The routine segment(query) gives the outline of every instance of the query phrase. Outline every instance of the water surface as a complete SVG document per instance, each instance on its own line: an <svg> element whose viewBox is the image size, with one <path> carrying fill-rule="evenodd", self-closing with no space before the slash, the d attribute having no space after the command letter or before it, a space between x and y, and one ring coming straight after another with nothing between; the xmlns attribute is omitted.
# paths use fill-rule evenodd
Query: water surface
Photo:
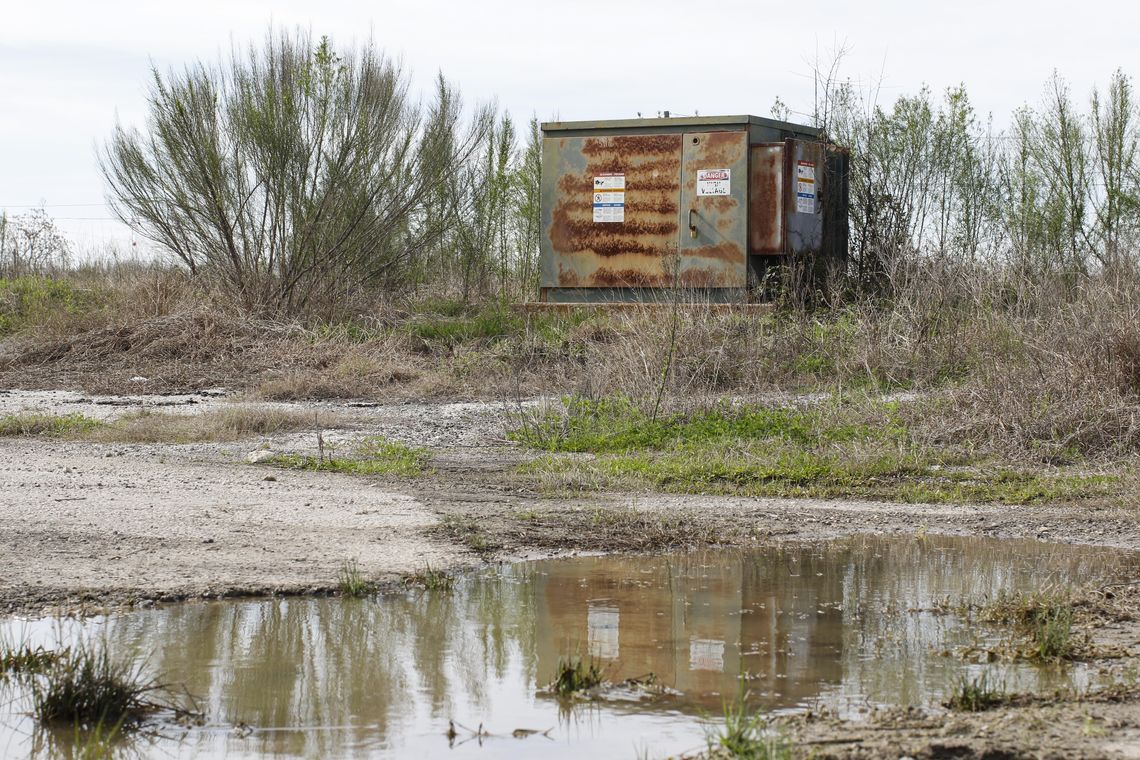
<svg viewBox="0 0 1140 760"><path fill-rule="evenodd" d="M175 757L609 757L662 756L702 747L708 722L744 683L757 707L772 710L831 709L851 717L877 705L937 705L962 677L975 677L985 670L1014 691L1097 687L1099 677L1088 666L981 665L953 655L963 647L990 645L1009 635L934 609L1011 590L1029 590L1119 576L1138 568L1137 555L1032 542L953 538L856 538L821 546L632 557L582 557L493 568L466 576L450 592L414 590L371 599L281 599L187 603L80 621L0 621L0 635L50 644L87 637L103 640L118 657L147 659L152 670L198 697L209 724L186 730L167 726L145 751ZM606 702L570 707L541 692L561 658L575 652L595 657L613 681L650 674L682 694L636 702ZM0 755L18 757L37 754L48 745L26 714L27 696L10 683L0 698ZM449 720L493 734L479 741L462 732L451 745L445 735ZM549 736L512 737L519 729L550 730Z"/></svg>

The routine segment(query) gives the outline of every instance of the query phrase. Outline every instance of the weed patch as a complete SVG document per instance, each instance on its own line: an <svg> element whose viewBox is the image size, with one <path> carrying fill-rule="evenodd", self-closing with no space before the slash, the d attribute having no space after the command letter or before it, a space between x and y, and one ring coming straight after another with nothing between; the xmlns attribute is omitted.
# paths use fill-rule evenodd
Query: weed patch
<svg viewBox="0 0 1140 760"><path fill-rule="evenodd" d="M600 686L604 681L602 668L591 658L587 661L580 656L565 658L560 658L556 671L555 676L550 685L550 690L562 697L570 697Z"/></svg>
<svg viewBox="0 0 1140 760"><path fill-rule="evenodd" d="M134 443L180 443L210 441L230 441L260 435L280 434L316 427L320 422L313 414L270 406L252 405L234 405L190 415L151 411L146 409L128 414L117 420L102 426L97 437L103 440Z"/></svg>
<svg viewBox="0 0 1140 760"><path fill-rule="evenodd" d="M157 711L175 708L155 698L161 686L145 675L142 666L116 662L104 648L84 645L62 651L40 677L31 682L32 713L41 724L67 724L86 729L109 725L128 726L142 722L147 716Z"/></svg>
<svg viewBox="0 0 1140 760"><path fill-rule="evenodd" d="M8 675L23 676L39 674L46 671L57 662L58 658L67 656L67 650L58 651L45 649L41 646L33 647L29 644L4 644L0 650L0 677Z"/></svg>
<svg viewBox="0 0 1140 760"><path fill-rule="evenodd" d="M19 436L76 437L87 434L104 424L99 421L77 413L61 415L53 415L35 412L24 412L0 417L0 436L14 437Z"/></svg>
<svg viewBox="0 0 1140 760"><path fill-rule="evenodd" d="M964 712L979 712L984 711L1003 703L1008 699L1003 688L995 687L990 684L987 675L983 675L974 679L961 678L951 695L944 701L943 705L952 710Z"/></svg>
<svg viewBox="0 0 1140 760"><path fill-rule="evenodd" d="M454 588L456 581L454 576L444 571L433 569L429 564L424 570L404 576L403 582L406 587L417 587L433 591L449 591Z"/></svg>
<svg viewBox="0 0 1140 760"><path fill-rule="evenodd" d="M922 444L908 431L896 404L868 400L860 403L837 402L803 407L720 406L653 419L626 397L594 400L567 398L564 412L547 411L518 418L512 437L532 447L551 453L520 465L520 473L534 479L543 490L651 490L680 493L829 498L856 497L918 503L964 502L1025 504L1077 500L1110 494L1118 479L1113 476L1046 474L979 462L968 450ZM595 456L566 456L587 453Z"/></svg>
<svg viewBox="0 0 1140 760"><path fill-rule="evenodd" d="M97 300L90 291L81 290L65 280L43 277L21 277L12 279L0 279L0 337L16 332L27 327L45 323L57 319L62 315L78 314L93 307Z"/></svg>
<svg viewBox="0 0 1140 760"><path fill-rule="evenodd" d="M356 475L394 475L404 477L417 477L425 473L430 454L427 449L410 447L397 442L391 442L379 437L370 437L357 444L353 457L293 455L280 455L267 460L269 464L284 468L313 471L335 472Z"/></svg>
<svg viewBox="0 0 1140 760"><path fill-rule="evenodd" d="M1020 658L1045 661L1056 661L1079 658L1087 651L1089 642L1076 634L1073 628L1074 604L1072 594L1059 592L1003 593L990 602L979 607L979 616L983 621L1011 625L1019 636L1027 643L1023 646L1012 647L1014 655Z"/></svg>
<svg viewBox="0 0 1140 760"><path fill-rule="evenodd" d="M361 598L369 595L375 591L375 584L365 579L355 559L343 564L338 572L338 589L342 596L354 598Z"/></svg>
<svg viewBox="0 0 1140 760"><path fill-rule="evenodd" d="M769 726L769 722L763 713L751 710L748 704L749 692L743 688L735 699L724 704L724 721L722 727L708 731L707 741L710 757L742 758L748 760L790 760L793 756L791 743L777 731Z"/></svg>
<svg viewBox="0 0 1140 760"><path fill-rule="evenodd" d="M492 553L500 548L501 544L491 538L475 519L455 514L448 514L443 516L439 528L448 537L460 541L477 554L484 555Z"/></svg>

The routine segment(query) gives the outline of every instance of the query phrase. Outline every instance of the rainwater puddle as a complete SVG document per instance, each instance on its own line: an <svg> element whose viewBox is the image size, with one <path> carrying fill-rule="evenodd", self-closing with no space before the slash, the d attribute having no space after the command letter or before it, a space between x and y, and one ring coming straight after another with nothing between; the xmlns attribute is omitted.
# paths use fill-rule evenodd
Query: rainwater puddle
<svg viewBox="0 0 1140 760"><path fill-rule="evenodd" d="M979 600L1000 590L1028 590L1122 576L1140 567L1135 554L1031 542L933 537L925 539L859 537L822 546L633 557L593 557L534 562L489 569L461 578L452 591L411 591L365 600L321 598L188 603L88 620L2 620L0 636L50 645L86 636L104 640L115 656L148 660L150 669L196 696L208 719L203 728L160 727L158 738L143 738L142 754L194 758L299 757L658 757L703 748L706 727L744 680L758 708L783 711L828 708L853 718L874 705L937 705L961 678L987 673L1013 691L1097 687L1101 677L1089 666L980 665L944 653L957 647L1001 641L1008 633L929 610L944 601ZM613 681L654 673L660 682L682 693L635 702L609 701L567 706L539 690L552 679L560 657L578 652L592 654ZM0 687L0 756L38 756L65 739L35 731L26 695L12 683ZM491 733L480 740L461 730L449 747L448 721ZM516 739L515 730L551 731Z"/></svg>

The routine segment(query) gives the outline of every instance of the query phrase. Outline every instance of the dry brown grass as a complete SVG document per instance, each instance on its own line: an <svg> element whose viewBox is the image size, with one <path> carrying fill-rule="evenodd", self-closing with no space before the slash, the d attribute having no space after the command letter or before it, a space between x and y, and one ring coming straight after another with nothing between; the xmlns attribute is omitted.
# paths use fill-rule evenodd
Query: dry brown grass
<svg viewBox="0 0 1140 760"><path fill-rule="evenodd" d="M326 415L319 417L312 413L261 405L239 404L192 414L179 414L145 410L132 413L99 428L92 434L99 440L139 443L169 443L237 440L255 436L279 434L328 426L337 421Z"/></svg>
<svg viewBox="0 0 1140 760"><path fill-rule="evenodd" d="M218 306L183 282L145 273L118 283L113 302L136 305L116 311L103 308L0 340L0 382L10 387L81 387L92 392L182 391L222 385L267 399L436 397L517 398L542 394L625 395L648 407L690 407L723 397L768 394L917 392L908 420L916 435L1035 463L1117 458L1140 451L1140 280L1035 280L987 269L928 265L897 276L892 300L855 299L813 312L779 307L769 314L688 306L596 310L588 315L514 315L488 306L480 311L367 310L369 318L333 326L259 321ZM143 387L127 381L138 374L150 379Z"/></svg>

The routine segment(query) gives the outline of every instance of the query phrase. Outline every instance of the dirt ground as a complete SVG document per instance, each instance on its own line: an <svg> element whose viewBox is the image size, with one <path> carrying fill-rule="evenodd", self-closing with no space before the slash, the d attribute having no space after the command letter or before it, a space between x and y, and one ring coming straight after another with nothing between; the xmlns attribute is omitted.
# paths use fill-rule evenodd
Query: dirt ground
<svg viewBox="0 0 1140 760"><path fill-rule="evenodd" d="M587 551L638 551L711 543L749 544L788 540L819 540L857 533L934 533L1028 538L1140 550L1140 512L1132 505L1094 508L884 504L868 502L622 494L559 498L535 493L512 472L528 455L505 440L505 407L494 403L286 404L342 426L321 433L329 444L370 434L432 449L432 473L416 479L377 478L279 469L248 461L261 452L314 452L317 434L311 431L225 443L129 444L25 438L0 438L0 613L29 614L193 597L274 593L323 593L335 588L339 568L354 559L366 576L384 582L424 568L458 568L479 563ZM1140 757L1140 691L1094 702L1065 699L963 716L918 714L890 715L855 724L812 716L788 724L797 741L820 757ZM0 415L25 410L83 414L107 420L141 407L189 415L227 403L222 390L182 396L93 397L71 392L1 391ZM1128 642L1140 663L1140 626L1134 617L1114 623L1113 640Z"/></svg>

